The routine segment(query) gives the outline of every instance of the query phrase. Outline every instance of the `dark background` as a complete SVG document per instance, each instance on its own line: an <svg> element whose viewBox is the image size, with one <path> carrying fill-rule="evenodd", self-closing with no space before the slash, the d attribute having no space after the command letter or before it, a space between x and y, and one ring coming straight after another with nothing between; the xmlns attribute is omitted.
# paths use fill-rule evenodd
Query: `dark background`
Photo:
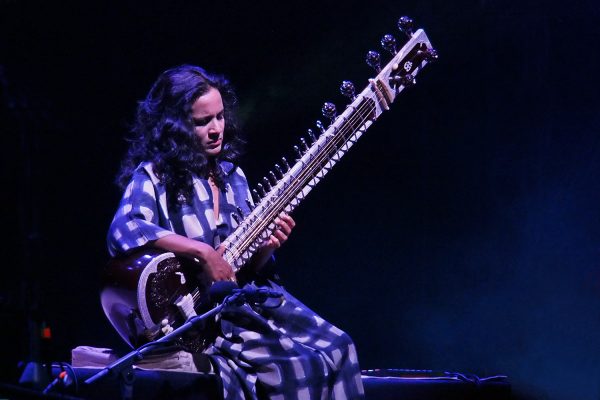
<svg viewBox="0 0 600 400"><path fill-rule="evenodd" d="M318 117L322 101L346 104L337 89L341 80L350 79L361 89L374 73L363 62L365 51L378 48L381 35L394 32L398 16L409 15L427 32L441 59L417 76L418 86L404 93L294 214L299 226L278 258L289 290L354 337L363 368L411 368L469 372L484 376L507 373L518 395L542 399L600 399L600 220L598 169L600 157L599 72L600 6L594 1L548 2L408 0L402 1L336 2L76 2L0 0L0 76L4 231L0 304L3 331L2 368L8 379L14 378L16 361L28 358L27 315L51 325L56 360L68 360L70 349L80 344L125 349L105 318L98 301L99 273L106 260L105 234L121 194L112 182L126 147L124 139L136 108L161 70L189 62L229 76L241 100L241 119L250 144L243 167L252 182L260 179L282 155L286 155Z"/></svg>

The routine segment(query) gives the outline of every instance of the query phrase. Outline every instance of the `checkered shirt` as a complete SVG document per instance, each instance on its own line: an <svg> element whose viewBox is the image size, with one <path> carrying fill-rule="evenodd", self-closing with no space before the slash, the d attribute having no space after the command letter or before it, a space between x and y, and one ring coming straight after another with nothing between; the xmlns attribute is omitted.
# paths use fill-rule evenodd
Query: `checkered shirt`
<svg viewBox="0 0 600 400"><path fill-rule="evenodd" d="M287 400L337 399L363 399L364 394L355 347L349 336L320 317L276 283L262 283L285 294L281 306L273 307L268 303L262 306L227 306L218 319L220 333L206 352L221 379L224 400L258 399ZM216 219L213 210L213 199L208 181L197 177L193 179L194 190L191 202L181 202L174 205L168 204L165 188L153 172L151 163L144 163L137 169L125 191L108 233L108 247L111 255L117 255L142 246L153 240L175 233L217 246L236 228L237 224L231 214L238 213L237 206L246 214L250 211L245 199L250 199L247 181L241 169L229 163L221 163L225 178L225 195L220 196L220 212Z"/></svg>

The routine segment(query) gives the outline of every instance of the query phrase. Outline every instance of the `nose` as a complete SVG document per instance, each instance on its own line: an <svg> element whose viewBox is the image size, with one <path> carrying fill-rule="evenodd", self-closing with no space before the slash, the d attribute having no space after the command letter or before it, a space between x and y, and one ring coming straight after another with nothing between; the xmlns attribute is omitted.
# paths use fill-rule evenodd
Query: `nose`
<svg viewBox="0 0 600 400"><path fill-rule="evenodd" d="M220 134L223 130L223 123L216 118L213 118L210 122L208 128L208 132L211 134Z"/></svg>

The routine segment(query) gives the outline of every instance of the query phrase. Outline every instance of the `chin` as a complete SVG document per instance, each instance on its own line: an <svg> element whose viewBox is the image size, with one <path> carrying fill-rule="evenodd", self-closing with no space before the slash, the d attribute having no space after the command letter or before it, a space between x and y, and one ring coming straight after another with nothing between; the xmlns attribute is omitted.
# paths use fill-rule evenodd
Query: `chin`
<svg viewBox="0 0 600 400"><path fill-rule="evenodd" d="M220 145L219 147L211 149L206 149L205 152L208 156L216 157L217 156L221 153L222 148Z"/></svg>

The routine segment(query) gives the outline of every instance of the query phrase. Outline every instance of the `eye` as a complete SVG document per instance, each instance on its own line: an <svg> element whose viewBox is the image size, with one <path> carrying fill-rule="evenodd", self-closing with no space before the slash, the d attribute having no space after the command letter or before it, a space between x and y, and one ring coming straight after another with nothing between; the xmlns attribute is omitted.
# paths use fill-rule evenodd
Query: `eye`
<svg viewBox="0 0 600 400"><path fill-rule="evenodd" d="M216 115L218 116L216 116L218 120L223 120L224 118L224 111L221 111L221 112Z"/></svg>
<svg viewBox="0 0 600 400"><path fill-rule="evenodd" d="M213 118L211 117L204 117L206 118L202 118L198 119L194 118L193 119L194 126L198 127L207 125L210 121Z"/></svg>

